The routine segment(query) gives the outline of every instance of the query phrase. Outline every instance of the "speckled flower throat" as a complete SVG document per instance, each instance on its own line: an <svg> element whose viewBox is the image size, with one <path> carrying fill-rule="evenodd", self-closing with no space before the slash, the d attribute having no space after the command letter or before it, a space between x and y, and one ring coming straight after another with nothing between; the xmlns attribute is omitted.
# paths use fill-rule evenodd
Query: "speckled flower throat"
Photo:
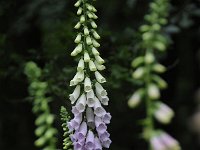
<svg viewBox="0 0 200 150"><path fill-rule="evenodd" d="M78 61L77 72L74 77L70 82L70 86L74 86L74 91L69 96L72 105L72 112L74 115L73 119L67 123L69 130L71 133L70 137L73 143L74 150L100 150L104 147L109 148L111 141L109 137L110 135L107 131L107 126L110 122L111 116L101 105L108 105L109 98L106 91L101 84L106 82L106 79L101 75L100 71L105 70L104 61L100 56L100 54L97 49L101 45L96 41L101 38L96 31L97 27L95 21L98 17L94 14L98 11L91 5L92 0L79 0L74 4L78 9L77 13L80 17L79 21L74 28L77 29L77 36L74 41L77 45L75 49L72 51L71 56L75 57Z"/></svg>

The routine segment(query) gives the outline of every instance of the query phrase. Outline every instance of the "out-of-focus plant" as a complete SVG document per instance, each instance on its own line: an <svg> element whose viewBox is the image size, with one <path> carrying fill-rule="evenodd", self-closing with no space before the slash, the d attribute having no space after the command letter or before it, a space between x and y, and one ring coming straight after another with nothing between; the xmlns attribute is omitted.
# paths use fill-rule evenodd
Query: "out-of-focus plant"
<svg viewBox="0 0 200 150"><path fill-rule="evenodd" d="M37 117L35 121L35 124L37 127L35 131L35 135L39 138L34 142L36 146L43 149L44 150L55 150L56 148L56 137L57 131L58 130L53 127L54 118L55 118L53 114L51 114L50 109L48 104L51 99L51 98L46 95L47 93L48 83L44 81L41 81L42 70L33 62L29 62L25 64L25 69L24 71L28 78L29 82L29 88L30 100L31 98L33 104L33 108L32 110L33 112Z"/></svg>
<svg viewBox="0 0 200 150"><path fill-rule="evenodd" d="M146 118L142 121L143 127L144 125L143 132L143 138L150 143L150 150L159 150L163 149L174 150L179 150L181 149L178 142L172 137L165 132L160 129L156 129L154 123L154 119L163 124L169 124L172 118L173 118L174 114L173 110L167 105L160 101L160 90L166 88L168 84L157 74L164 73L166 70L165 66L161 65L158 61L156 57L158 53L162 52L166 52L167 44L168 46L168 41L166 37L162 31L162 26L167 25L167 20L169 5L169 0L155 0L150 3L150 13L145 16L146 23L140 27L141 37L141 41L138 46L143 50L137 58L133 60L132 65L134 71L132 77L140 83L140 89L136 90L129 100L128 105L132 108L136 107L143 99L146 107Z"/></svg>
<svg viewBox="0 0 200 150"><path fill-rule="evenodd" d="M62 124L63 130L64 132L63 137L64 137L63 142L63 149L70 150L72 150L72 143L69 136L70 136L69 129L67 127L67 123L70 119L71 118L67 111L67 109L63 106L61 106L60 113Z"/></svg>
<svg viewBox="0 0 200 150"><path fill-rule="evenodd" d="M97 41L100 37L96 30L98 25L94 22L98 18L95 13L98 12L92 4L92 0L78 0L74 6L78 8L77 15L81 17L79 21L74 28L78 30L77 36L74 41L77 45L75 49L72 51L71 56L77 56L78 63L77 68L77 72L74 77L70 82L70 86L75 86L74 92L68 96L72 104L76 104L72 107L72 111L74 118L67 123L69 129L71 133L71 139L73 143L74 149L84 149L88 150L91 149L102 150L103 147L108 148L110 147L111 141L109 137L110 135L107 131L107 126L110 122L111 116L101 105L108 105L109 99L107 95L107 91L103 88L102 84L106 82L106 79L101 75L100 71L106 70L104 65L105 61L101 57L99 52L97 49L101 46Z"/></svg>

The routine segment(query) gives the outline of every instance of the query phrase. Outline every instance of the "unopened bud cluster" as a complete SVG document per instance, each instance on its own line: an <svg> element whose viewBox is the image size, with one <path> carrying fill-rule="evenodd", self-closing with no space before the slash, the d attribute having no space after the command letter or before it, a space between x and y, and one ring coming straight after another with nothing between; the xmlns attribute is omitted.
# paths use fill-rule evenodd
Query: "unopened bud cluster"
<svg viewBox="0 0 200 150"><path fill-rule="evenodd" d="M97 26L95 21L98 17L96 15L97 10L90 4L90 0L79 0L74 4L78 9L77 13L80 17L79 22L75 25L75 29L77 29L78 33L74 41L77 45L73 51L72 50L71 56L77 56L79 59L77 67L77 72L73 78L70 82L70 86L74 86L75 88L73 92L69 96L70 101L73 105L72 110L73 115L74 113L74 118L67 123L69 130L72 134L70 136L74 146L74 150L102 150L103 147L107 148L111 145L110 135L107 131L107 126L110 122L111 117L110 113L106 112L102 105L108 105L109 98L106 91L101 84L106 82L106 80L99 71L105 70L105 66L103 65L105 62L103 58L101 58L100 54L97 49L100 45L97 40L101 38L100 37L96 30Z"/></svg>

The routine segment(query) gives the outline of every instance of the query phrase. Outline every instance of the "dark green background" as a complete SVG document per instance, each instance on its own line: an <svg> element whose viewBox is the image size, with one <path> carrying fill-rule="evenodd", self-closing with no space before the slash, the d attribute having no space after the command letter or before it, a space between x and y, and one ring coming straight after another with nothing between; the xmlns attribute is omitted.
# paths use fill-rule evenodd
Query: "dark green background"
<svg viewBox="0 0 200 150"><path fill-rule="evenodd" d="M28 82L26 77L23 73L24 64L28 61L35 61L40 67L44 69L43 80L48 81L49 85L49 94L54 99L51 103L52 112L57 115L55 126L59 129L59 140L58 147L61 148L62 140L62 131L60 126L59 113L59 109L61 105L65 105L70 110L70 105L66 96L73 90L69 86L69 81L75 73L76 62L70 57L70 53L73 49L75 45L73 42L76 32L73 28L78 19L75 14L76 10L73 6L75 1L71 0L0 0L0 150L35 150L33 143L35 139L34 132L34 121L35 117L31 111L31 102L27 99L28 95ZM106 109L111 112L113 117L109 129L113 142L110 150L147 150L147 144L138 136L141 132L141 127L137 121L145 116L144 107L142 106L132 110L127 107L127 99L135 89L134 82L131 78L131 60L135 58L137 51L137 44L140 36L138 32L139 26L144 23L143 17L148 11L149 0L98 0L95 5L98 10L98 32L102 36L100 52L107 62L106 65L107 69L104 74L108 80L106 87L110 96L110 106ZM156 125L163 128L180 141L183 150L199 150L199 136L196 131L193 132L192 128L195 124L190 120L199 106L198 102L197 91L199 87L200 70L200 23L200 0L172 0L171 5L169 23L163 31L167 33L171 42L166 55L157 55L160 61L167 66L168 70L163 76L169 84L169 88L162 92L162 99L174 109L177 114L170 125L166 126Z"/></svg>

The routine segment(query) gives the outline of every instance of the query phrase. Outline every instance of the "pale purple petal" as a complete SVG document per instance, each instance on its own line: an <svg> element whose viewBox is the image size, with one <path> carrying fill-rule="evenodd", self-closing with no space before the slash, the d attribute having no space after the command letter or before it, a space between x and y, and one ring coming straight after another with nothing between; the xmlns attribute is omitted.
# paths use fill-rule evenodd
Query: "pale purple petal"
<svg viewBox="0 0 200 150"><path fill-rule="evenodd" d="M103 147L108 148L109 148L112 141L111 142L110 138L107 138L106 140L102 142Z"/></svg>
<svg viewBox="0 0 200 150"><path fill-rule="evenodd" d="M86 104L86 99L85 94L82 94L78 100L76 104L76 109L80 112L84 112Z"/></svg>
<svg viewBox="0 0 200 150"><path fill-rule="evenodd" d="M151 145L153 150L166 150L167 148L161 140L160 137L156 136L154 137L152 137L150 141Z"/></svg>
<svg viewBox="0 0 200 150"><path fill-rule="evenodd" d="M72 112L75 116L79 114L80 113L76 107L74 105L72 108Z"/></svg>
<svg viewBox="0 0 200 150"><path fill-rule="evenodd" d="M104 133L100 133L99 136L100 140L102 141L106 141L110 136L110 135L106 130Z"/></svg>
<svg viewBox="0 0 200 150"><path fill-rule="evenodd" d="M104 133L107 129L107 127L104 122L103 123L101 118L96 116L95 119L95 123L96 129L99 134L102 133Z"/></svg>
<svg viewBox="0 0 200 150"><path fill-rule="evenodd" d="M94 136L93 132L89 130L87 135L86 142L86 147L88 150L92 150L94 147Z"/></svg>
<svg viewBox="0 0 200 150"><path fill-rule="evenodd" d="M98 116L99 117L103 116L104 114L105 116L106 111L105 110L101 105L101 104L97 98L95 96L95 101L94 110L94 114Z"/></svg>
<svg viewBox="0 0 200 150"><path fill-rule="evenodd" d="M87 132L87 126L86 122L82 122L78 131L76 135L77 135L78 142L79 141L81 141L85 139Z"/></svg>
<svg viewBox="0 0 200 150"><path fill-rule="evenodd" d="M79 142L75 142L74 145L74 150L81 150L82 148L82 144Z"/></svg>
<svg viewBox="0 0 200 150"><path fill-rule="evenodd" d="M110 113L106 113L102 118L103 122L107 124L109 124L111 119L111 117Z"/></svg>
<svg viewBox="0 0 200 150"><path fill-rule="evenodd" d="M94 139L95 142L95 146L94 150L102 150L102 146L100 141L99 141L98 137L95 137L95 141Z"/></svg>

